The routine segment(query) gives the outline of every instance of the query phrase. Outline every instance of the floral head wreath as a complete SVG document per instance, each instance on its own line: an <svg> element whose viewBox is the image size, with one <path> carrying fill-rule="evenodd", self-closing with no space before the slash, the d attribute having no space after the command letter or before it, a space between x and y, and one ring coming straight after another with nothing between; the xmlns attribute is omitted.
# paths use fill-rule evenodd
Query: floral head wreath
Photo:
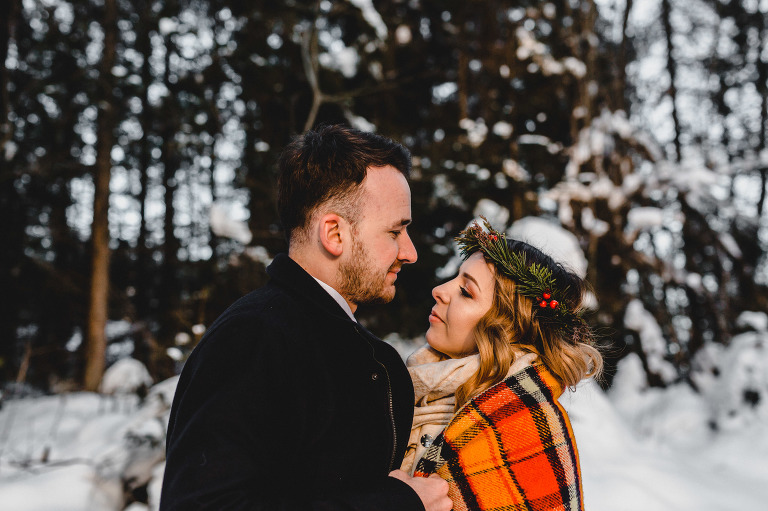
<svg viewBox="0 0 768 511"><path fill-rule="evenodd" d="M510 252L505 235L493 229L486 218L482 217L483 227L476 222L460 233L456 240L459 246L462 258L466 259L476 251L481 251L496 268L514 281L516 285L516 293L529 298L534 302L533 314L540 322L560 332L565 339L575 342L587 336L588 327L580 315L566 305L563 299L568 288L559 289L550 268L536 263L527 264L524 252Z"/></svg>

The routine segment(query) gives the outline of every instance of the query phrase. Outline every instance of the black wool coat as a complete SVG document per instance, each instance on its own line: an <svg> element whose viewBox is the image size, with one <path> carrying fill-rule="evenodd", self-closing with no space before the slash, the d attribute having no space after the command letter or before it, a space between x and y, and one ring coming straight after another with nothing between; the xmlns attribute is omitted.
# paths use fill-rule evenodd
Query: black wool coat
<svg viewBox="0 0 768 511"><path fill-rule="evenodd" d="M387 474L400 466L409 436L413 411L413 387L408 373L396 350L350 319L332 297L308 274L285 254L278 255L268 269L270 283L238 300L214 322L183 367L172 406L167 438L167 458L160 510L382 510L423 511L423 507L415 491Z"/></svg>

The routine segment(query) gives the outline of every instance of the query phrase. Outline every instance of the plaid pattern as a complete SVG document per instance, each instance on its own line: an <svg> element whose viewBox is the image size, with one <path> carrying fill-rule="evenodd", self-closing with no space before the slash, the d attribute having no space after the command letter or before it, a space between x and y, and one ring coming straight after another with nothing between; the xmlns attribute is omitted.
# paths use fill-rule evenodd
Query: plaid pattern
<svg viewBox="0 0 768 511"><path fill-rule="evenodd" d="M562 392L562 385L539 363L516 373L477 396L459 410L447 427L418 463L414 475L426 477L435 472L449 482L449 495L454 504L454 511L476 510L535 511L584 511L578 454L570 422L565 411L556 400Z"/></svg>

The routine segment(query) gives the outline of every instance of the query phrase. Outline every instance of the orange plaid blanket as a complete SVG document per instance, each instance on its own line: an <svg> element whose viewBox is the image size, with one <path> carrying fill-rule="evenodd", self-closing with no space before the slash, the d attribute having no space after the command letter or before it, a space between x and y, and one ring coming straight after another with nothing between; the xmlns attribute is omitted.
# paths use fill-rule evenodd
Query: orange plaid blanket
<svg viewBox="0 0 768 511"><path fill-rule="evenodd" d="M577 448L568 416L557 400L564 389L542 364L535 364L510 376L473 399L458 411L449 424L418 463L414 475L426 477L435 472L449 482L449 494L454 504L454 511L476 510L535 511L583 511L583 498Z"/></svg>

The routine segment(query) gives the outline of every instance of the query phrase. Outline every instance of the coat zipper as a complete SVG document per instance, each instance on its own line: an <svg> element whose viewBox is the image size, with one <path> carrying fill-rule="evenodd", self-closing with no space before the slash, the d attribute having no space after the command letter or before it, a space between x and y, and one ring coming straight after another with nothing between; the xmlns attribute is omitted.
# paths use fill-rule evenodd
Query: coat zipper
<svg viewBox="0 0 768 511"><path fill-rule="evenodd" d="M387 392L389 403L389 409L393 441L392 449L388 472L392 472L397 448L397 441L396 426L394 418L393 402L390 379L386 367L377 360L377 361L382 367L387 379Z"/></svg>
<svg viewBox="0 0 768 511"><path fill-rule="evenodd" d="M397 448L397 440L396 425L394 417L393 396L392 398L391 381L387 369L375 356L375 350L371 344L370 340L360 332L359 328L356 326L356 330L361 337L363 337L371 350L371 353L374 360L383 370L387 380L387 393L389 408L389 415L392 434L392 447L388 473L393 470Z"/></svg>

